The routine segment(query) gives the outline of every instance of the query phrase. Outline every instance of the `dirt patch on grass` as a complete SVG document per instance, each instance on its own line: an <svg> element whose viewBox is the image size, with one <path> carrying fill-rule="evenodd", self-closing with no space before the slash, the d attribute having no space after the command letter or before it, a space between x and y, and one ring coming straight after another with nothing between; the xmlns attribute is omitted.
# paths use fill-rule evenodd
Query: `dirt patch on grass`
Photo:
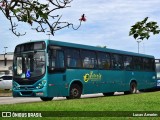
<svg viewBox="0 0 160 120"><path fill-rule="evenodd" d="M11 97L12 95L12 91L10 90L0 90L0 97Z"/></svg>

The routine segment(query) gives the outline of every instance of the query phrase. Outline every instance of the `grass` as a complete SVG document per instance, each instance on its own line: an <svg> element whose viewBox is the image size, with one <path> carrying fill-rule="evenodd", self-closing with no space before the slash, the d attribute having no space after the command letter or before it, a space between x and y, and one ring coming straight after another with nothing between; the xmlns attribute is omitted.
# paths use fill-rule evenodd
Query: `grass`
<svg viewBox="0 0 160 120"><path fill-rule="evenodd" d="M42 102L24 103L5 105L0 105L0 111L45 111L81 111L85 112L90 111L160 111L160 92L158 91L159 92L154 92L138 94L127 95L123 95L108 97L89 98L85 98L72 100L58 100L54 101ZM124 119L131 119L129 120L136 119L142 119L138 117L134 118L132 117L128 117ZM153 120L156 119L158 120L158 118L154 117L152 117ZM110 117L109 119L114 119L114 117ZM105 119L100 117L99 117L98 119ZM81 119L86 119L86 117L82 118ZM48 116L46 119L50 119ZM118 119L122 119L120 116ZM72 118L74 119L78 119L80 118ZM97 118L93 118L91 119L95 119ZM59 118L54 118L57 119ZM68 118L63 118L66 119ZM148 119L150 118L145 118Z"/></svg>
<svg viewBox="0 0 160 120"><path fill-rule="evenodd" d="M158 91L159 92L154 92L138 94L126 95L114 96L108 97L88 98L77 99L71 100L60 100L44 102L42 101L43 102L24 103L15 104L5 105L0 105L0 111L4 110L23 111L66 111L148 111L152 110L155 111L159 111L160 109L160 92Z"/></svg>

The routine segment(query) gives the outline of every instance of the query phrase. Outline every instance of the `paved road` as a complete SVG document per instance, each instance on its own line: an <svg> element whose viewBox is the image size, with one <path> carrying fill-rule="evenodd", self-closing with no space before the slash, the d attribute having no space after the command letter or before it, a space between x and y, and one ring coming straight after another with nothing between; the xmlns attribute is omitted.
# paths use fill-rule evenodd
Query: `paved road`
<svg viewBox="0 0 160 120"><path fill-rule="evenodd" d="M39 98L35 98L33 97L34 98L23 97L19 97L15 98L11 97L0 97L0 104L12 104L19 103L34 102L39 102L42 100L38 97ZM104 95L102 94L89 94L85 95L82 95L82 98L90 98L95 97L93 98L97 97L101 97ZM63 97L56 97L52 100L64 100L67 98ZM120 95L124 93L122 92L118 92L120 93L115 93L115 95Z"/></svg>

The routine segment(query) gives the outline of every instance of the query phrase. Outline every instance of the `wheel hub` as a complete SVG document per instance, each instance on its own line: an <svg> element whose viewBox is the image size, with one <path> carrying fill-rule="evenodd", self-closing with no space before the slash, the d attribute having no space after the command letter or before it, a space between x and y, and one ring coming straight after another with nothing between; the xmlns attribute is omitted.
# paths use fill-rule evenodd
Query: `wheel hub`
<svg viewBox="0 0 160 120"><path fill-rule="evenodd" d="M77 89L75 87L72 91L72 95L76 97L77 95L78 97L78 93L79 94Z"/></svg>

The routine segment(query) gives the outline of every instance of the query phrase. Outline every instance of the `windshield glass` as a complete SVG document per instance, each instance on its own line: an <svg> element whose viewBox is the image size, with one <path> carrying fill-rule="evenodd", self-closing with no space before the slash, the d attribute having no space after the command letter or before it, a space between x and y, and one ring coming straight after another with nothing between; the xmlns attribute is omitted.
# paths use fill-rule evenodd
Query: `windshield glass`
<svg viewBox="0 0 160 120"><path fill-rule="evenodd" d="M45 53L40 51L35 51L33 52L29 52L25 53L15 54L14 61L14 77L22 78L26 78L37 77L43 75L45 72Z"/></svg>

